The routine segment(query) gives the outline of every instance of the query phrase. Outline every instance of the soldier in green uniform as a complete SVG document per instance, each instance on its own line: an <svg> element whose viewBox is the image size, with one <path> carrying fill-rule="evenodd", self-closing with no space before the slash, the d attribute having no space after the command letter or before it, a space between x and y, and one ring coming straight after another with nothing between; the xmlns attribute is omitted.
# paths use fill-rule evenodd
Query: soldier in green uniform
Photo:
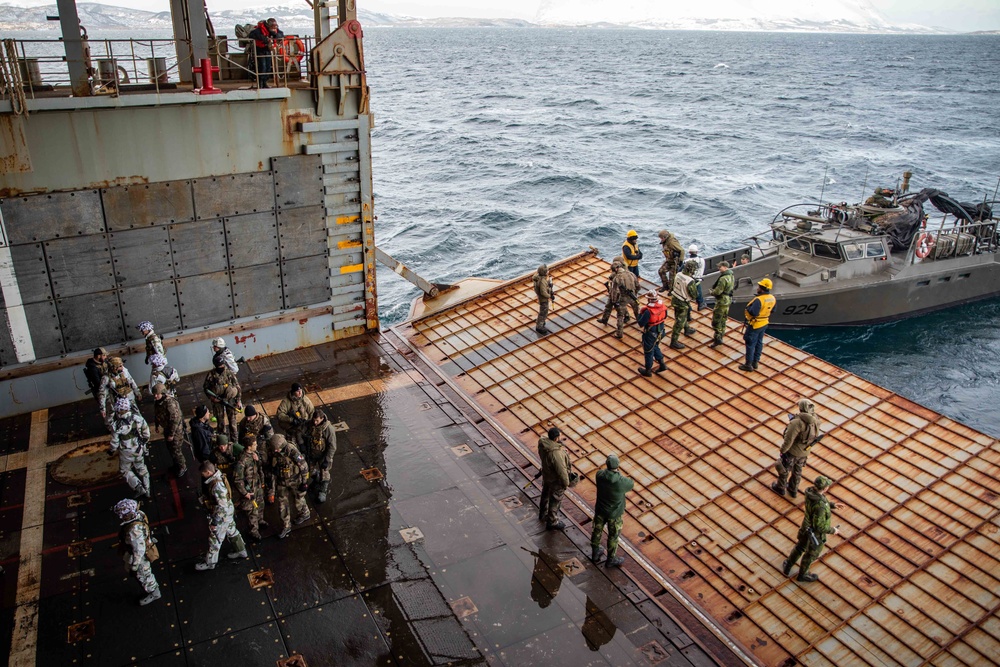
<svg viewBox="0 0 1000 667"><path fill-rule="evenodd" d="M630 307L638 320L639 309L636 297L638 289L638 284L633 274L625 269L623 260L617 256L612 263L612 273L606 284L609 297L602 316L599 320L602 324L607 324L613 307L616 312L616 338L622 339L624 334L624 327L629 321L628 311Z"/></svg>
<svg viewBox="0 0 1000 667"><path fill-rule="evenodd" d="M337 447L335 430L333 425L327 417L323 410L317 409L314 413L309 437L306 446L306 457L309 463L310 479L315 485L317 503L324 503L327 499L327 495L331 477L330 470Z"/></svg>
<svg viewBox="0 0 1000 667"><path fill-rule="evenodd" d="M664 229L659 232L659 237L664 261L658 272L661 279L661 291L665 292L669 292L673 284L674 278L678 273L684 258L685 251L677 238L668 230Z"/></svg>
<svg viewBox="0 0 1000 667"><path fill-rule="evenodd" d="M726 330L729 310L731 305L735 282L733 273L728 261L719 261L718 266L720 274L713 285L711 293L715 298L715 303L713 311L712 325L714 332L714 337L710 347L717 347L722 345Z"/></svg>
<svg viewBox="0 0 1000 667"><path fill-rule="evenodd" d="M537 333L544 334L550 333L546 326L546 320L549 312L550 304L555 298L552 280L549 274L547 265L543 264L538 267L536 274L533 277L533 286L538 302L539 311L537 316L535 329Z"/></svg>
<svg viewBox="0 0 1000 667"><path fill-rule="evenodd" d="M789 497L796 498L803 468L806 463L809 452L819 438L820 421L815 413L815 405L809 399L802 399L798 402L799 414L794 417L785 428L783 443L780 452L780 457L775 467L779 479L769 488L783 496L787 490Z"/></svg>
<svg viewBox="0 0 1000 667"><path fill-rule="evenodd" d="M568 453L561 442L561 431L554 427L548 430L547 436L539 439L538 446L543 482L543 487L540 499L539 520L545 521L547 530L564 530L565 524L558 517L559 509L566 490L571 485L570 472L571 464Z"/></svg>
<svg viewBox="0 0 1000 667"><path fill-rule="evenodd" d="M808 572L811 565L820 555L828 535L839 535L839 528L831 526L831 510L840 507L835 503L831 504L822 492L833 484L832 480L824 476L816 478L813 486L806 490L805 513L798 535L798 540L787 560L783 562L782 570L786 577L790 575L792 569L801 556L802 560L797 579L800 582L812 582L817 580L818 576Z"/></svg>
<svg viewBox="0 0 1000 667"><path fill-rule="evenodd" d="M212 454L212 460L220 471L226 476L230 477L234 466L244 451L244 446L230 441L228 437L224 434L220 434L216 436L215 443Z"/></svg>
<svg viewBox="0 0 1000 667"><path fill-rule="evenodd" d="M203 385L203 389L209 398L217 432L227 434L230 440L235 440L237 436L236 412L242 409L241 398L241 388L238 380L233 372L227 368L224 358L218 354L213 358L214 368L206 375Z"/></svg>
<svg viewBox="0 0 1000 667"><path fill-rule="evenodd" d="M274 478L280 514L283 524L283 529L278 538L283 539L290 534L292 524L290 506L294 504L296 516L294 523L298 525L308 520L311 515L305 496L308 489L308 463L296 447L279 434L275 434L270 439L270 458L268 466Z"/></svg>
<svg viewBox="0 0 1000 667"><path fill-rule="evenodd" d="M608 533L606 567L618 567L624 562L624 558L616 556L623 523L626 493L634 487L634 481L619 473L619 457L612 453L606 460L607 468L598 472L596 478L597 494L591 539L592 553L591 560L595 563L599 562L604 552L601 542L605 525Z"/></svg>
<svg viewBox="0 0 1000 667"><path fill-rule="evenodd" d="M280 403L276 413L276 420L281 425L289 439L301 448L314 411L314 407L311 401L306 395L302 387L297 383L292 383L290 392Z"/></svg>
<svg viewBox="0 0 1000 667"><path fill-rule="evenodd" d="M697 267L697 263L689 259L683 266L681 273L676 275L671 292L671 305L674 310L675 321L673 326L670 347L674 349L683 349L687 347L678 340L682 332L686 335L692 335L696 332L689 324L691 305L697 303L697 284L693 277Z"/></svg>
<svg viewBox="0 0 1000 667"><path fill-rule="evenodd" d="M165 385L157 382L152 388L155 413L154 426L157 431L163 430L164 438L173 460L177 477L182 477L187 473L186 459L182 449L185 439L183 415L177 399L167 393Z"/></svg>
<svg viewBox="0 0 1000 667"><path fill-rule="evenodd" d="M247 435L244 441L244 449L233 469L233 485L235 489L235 499L239 500L240 508L246 513L251 528L250 535L256 540L261 540L260 527L266 527L267 523L262 520L264 504L264 475L263 462L257 452L258 442L255 435Z"/></svg>
<svg viewBox="0 0 1000 667"><path fill-rule="evenodd" d="M234 517L235 510L228 481L211 461L202 462L201 469L205 490L204 501L210 513L209 528L209 548L203 561L195 564L195 570L202 571L214 569L217 563L223 539L228 538L234 551L227 555L228 559L247 559L248 555L244 541L236 527Z"/></svg>
<svg viewBox="0 0 1000 667"><path fill-rule="evenodd" d="M253 405L247 405L244 414L244 418L240 421L238 429L238 440L245 448L248 435L252 437L260 442L261 435L265 428L270 428L270 422L267 416L263 412L259 412Z"/></svg>

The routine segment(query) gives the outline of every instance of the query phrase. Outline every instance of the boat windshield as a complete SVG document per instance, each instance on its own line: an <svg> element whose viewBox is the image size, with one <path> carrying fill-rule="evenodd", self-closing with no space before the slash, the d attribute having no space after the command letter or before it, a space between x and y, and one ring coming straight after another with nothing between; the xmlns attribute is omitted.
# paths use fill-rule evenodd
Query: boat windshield
<svg viewBox="0 0 1000 667"><path fill-rule="evenodd" d="M876 258L885 257L885 251L882 242L872 242L867 244L867 248L866 257L871 258Z"/></svg>
<svg viewBox="0 0 1000 667"><path fill-rule="evenodd" d="M841 246L844 252L844 255L847 260L852 260L863 259L865 252L865 248L864 244L852 243L846 243Z"/></svg>
<svg viewBox="0 0 1000 667"><path fill-rule="evenodd" d="M813 245L813 251L815 256L820 257L840 260L841 258L838 248L835 244L816 242Z"/></svg>
<svg viewBox="0 0 1000 667"><path fill-rule="evenodd" d="M807 253L811 252L809 242L799 238L789 238L787 242L787 246L792 249L799 250Z"/></svg>

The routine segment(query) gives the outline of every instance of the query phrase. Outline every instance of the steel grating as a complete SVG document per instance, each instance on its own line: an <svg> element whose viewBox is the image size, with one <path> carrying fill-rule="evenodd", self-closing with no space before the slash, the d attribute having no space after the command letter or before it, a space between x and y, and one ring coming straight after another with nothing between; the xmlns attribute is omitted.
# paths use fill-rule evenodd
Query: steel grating
<svg viewBox="0 0 1000 667"><path fill-rule="evenodd" d="M724 346L711 350L710 314L696 317L696 334L683 352L666 349L670 371L646 380L635 373L641 355L638 329L628 328L624 342L595 320L604 306L605 262L586 254L551 268L559 296L549 320L554 333L541 338L532 331L537 308L529 276L401 326L398 331L532 453L539 435L552 424L565 431L577 468L587 477L574 490L589 505L596 499L592 479L609 453L617 453L637 487L629 496L625 535L653 564L762 665L975 665L995 663L1000 651L1000 442L777 340L768 339L759 373L749 376L735 369L744 350L737 323L731 320ZM831 538L813 569L822 579L804 586L780 574L781 563L793 545L802 516L802 496L792 501L768 490L784 426L800 395L813 399L827 435L810 457L804 479L823 473L837 479L828 496L845 506L834 513L842 534Z"/></svg>

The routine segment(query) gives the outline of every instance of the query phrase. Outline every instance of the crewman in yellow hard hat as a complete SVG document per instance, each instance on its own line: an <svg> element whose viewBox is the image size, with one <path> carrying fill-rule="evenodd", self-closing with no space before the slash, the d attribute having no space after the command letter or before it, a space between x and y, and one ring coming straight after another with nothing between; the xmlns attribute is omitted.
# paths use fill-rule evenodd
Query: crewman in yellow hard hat
<svg viewBox="0 0 1000 667"><path fill-rule="evenodd" d="M622 246L622 255L626 268L639 279L639 272L638 265L643 256L642 252L638 249L638 233L634 230L629 230Z"/></svg>
<svg viewBox="0 0 1000 667"><path fill-rule="evenodd" d="M738 367L745 372L752 372L757 370L763 347L764 334L769 322L769 316L776 304L776 298L769 293L773 287L772 281L768 278L764 278L757 283L758 287L755 296L748 304L745 310L745 321L744 340L746 345L745 362Z"/></svg>

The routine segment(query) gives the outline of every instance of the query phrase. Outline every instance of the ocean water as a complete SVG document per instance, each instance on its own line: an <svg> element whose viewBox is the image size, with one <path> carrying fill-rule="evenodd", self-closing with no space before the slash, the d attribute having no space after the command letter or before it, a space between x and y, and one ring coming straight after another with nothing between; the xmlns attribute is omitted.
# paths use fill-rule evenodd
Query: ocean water
<svg viewBox="0 0 1000 667"><path fill-rule="evenodd" d="M651 278L659 265L656 232L665 227L709 253L727 249L763 229L781 207L812 200L858 202L876 186L895 186L904 170L913 170L912 188L937 187L963 201L992 198L1000 176L1000 36L899 36L680 32L619 30L368 29L365 47L376 125L373 142L378 245L430 280L447 283L471 275L506 279L595 245L608 259L618 253L625 231L635 228L648 258L640 268ZM1000 300L991 300L883 326L778 333L785 340L875 382L995 436L1000 436ZM417 290L390 271L379 276L381 318L385 327L404 319Z"/></svg>

